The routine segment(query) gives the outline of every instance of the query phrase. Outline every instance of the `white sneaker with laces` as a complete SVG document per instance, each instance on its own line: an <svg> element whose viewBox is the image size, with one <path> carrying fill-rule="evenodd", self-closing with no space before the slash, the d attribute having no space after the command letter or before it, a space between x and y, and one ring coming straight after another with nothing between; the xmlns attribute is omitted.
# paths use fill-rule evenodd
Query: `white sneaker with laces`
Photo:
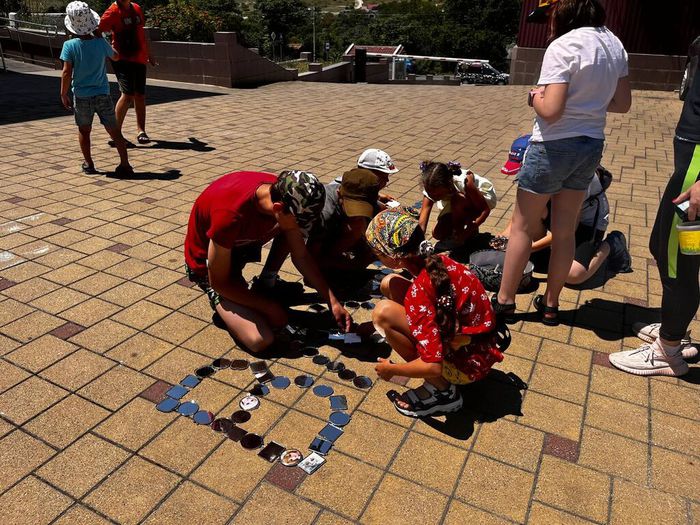
<svg viewBox="0 0 700 525"><path fill-rule="evenodd" d="M650 344L654 343L659 336L659 334L661 323L646 324L642 322L636 322L632 327L637 336L643 341ZM684 359L691 359L697 356L699 352L696 344L692 342L689 330L681 341L681 352Z"/></svg>
<svg viewBox="0 0 700 525"><path fill-rule="evenodd" d="M609 355L609 360L612 365L619 369L632 374L642 376L658 375L671 376L681 376L689 372L689 365L684 361L680 350L668 357L662 350L659 343L645 344L634 350L625 351L613 353Z"/></svg>

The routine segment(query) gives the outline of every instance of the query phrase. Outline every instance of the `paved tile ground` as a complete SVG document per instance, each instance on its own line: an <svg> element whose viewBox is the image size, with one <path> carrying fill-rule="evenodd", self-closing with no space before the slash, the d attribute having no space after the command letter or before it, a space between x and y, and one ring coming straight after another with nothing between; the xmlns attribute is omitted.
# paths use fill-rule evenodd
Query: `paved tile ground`
<svg viewBox="0 0 700 525"><path fill-rule="evenodd" d="M200 191L215 178L233 169L308 168L327 181L351 167L361 150L375 145L389 151L402 171L393 178L388 190L407 204L418 199L417 163L423 158L456 159L494 181L501 199L486 225L491 232L501 229L511 212L515 187L499 170L514 136L530 128L531 113L524 103L527 87L427 87L288 83L237 91L158 83L148 119L154 145L130 151L138 180L81 175L75 124L57 108L57 76L0 74L1 134L0 257L0 523L373 523L699 523L700 374L696 365L684 379L630 377L608 367L606 354L638 345L629 328L632 321L657 318L661 286L646 245L660 193L672 168L671 138L681 104L673 93L636 92L630 114L610 117L604 164L613 172L611 225L629 236L635 272L612 279L602 289L563 292L564 324L550 329L527 319L514 326L513 344L495 376L466 391L466 409L452 420L414 421L398 416L383 394L399 385L377 382L367 391L351 386L305 357L270 359L272 372L292 377L305 371L347 397L352 420L323 467L314 475L268 463L212 430L153 408L169 386L214 358L248 357L212 321L206 299L183 278L182 241L191 204ZM243 427L289 446L306 447L329 413L324 401L294 387L271 393ZM187 396L221 416L229 416L252 381L251 373L225 370L204 381ZM97 168L113 168L117 158L100 129L93 134ZM342 356L347 366L376 380L370 361ZM512 372L530 386L521 393L505 375ZM519 297L520 308L531 312L531 294ZM340 350L324 345L321 352L336 358ZM287 263L284 278L300 278ZM358 310L356 320L368 320L368 311ZM134 139L132 114L125 128Z"/></svg>

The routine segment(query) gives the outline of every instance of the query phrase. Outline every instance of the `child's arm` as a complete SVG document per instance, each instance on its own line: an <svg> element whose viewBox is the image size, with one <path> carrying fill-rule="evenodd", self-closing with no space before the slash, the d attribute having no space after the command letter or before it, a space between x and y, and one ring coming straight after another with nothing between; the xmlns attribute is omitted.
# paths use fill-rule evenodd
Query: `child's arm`
<svg viewBox="0 0 700 525"><path fill-rule="evenodd" d="M551 246L552 242L552 232L547 231L545 236L537 240L532 242L532 252L540 251L547 248Z"/></svg>
<svg viewBox="0 0 700 525"><path fill-rule="evenodd" d="M472 202L477 206L480 211L479 215L473 222L476 227L478 227L485 222L489 215L491 210L485 198L481 192L476 186L474 177L472 173L468 173L467 179L464 190L469 192L469 196Z"/></svg>
<svg viewBox="0 0 700 525"><path fill-rule="evenodd" d="M73 105L68 94L70 87L72 76L72 63L68 61L64 61L61 79L60 94L62 103L66 109L71 110Z"/></svg>
<svg viewBox="0 0 700 525"><path fill-rule="evenodd" d="M430 215L433 205L433 201L424 195L418 222L420 226L424 233L427 232L427 228Z"/></svg>
<svg viewBox="0 0 700 525"><path fill-rule="evenodd" d="M377 373L383 380L390 380L393 376L398 375L411 378L431 378L440 377L442 373L442 363L430 363L423 361L420 357L409 362L399 364L390 362L388 359L378 358L379 363L374 367Z"/></svg>

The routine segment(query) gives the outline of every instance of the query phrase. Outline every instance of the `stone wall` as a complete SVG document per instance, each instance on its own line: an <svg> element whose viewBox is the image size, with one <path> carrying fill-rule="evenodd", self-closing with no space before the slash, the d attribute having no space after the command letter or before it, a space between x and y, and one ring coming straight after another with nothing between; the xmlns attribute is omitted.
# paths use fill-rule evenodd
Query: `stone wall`
<svg viewBox="0 0 700 525"><path fill-rule="evenodd" d="M667 55L629 54L629 73L632 89L671 91L678 89L687 57ZM534 85L538 80L544 49L538 48L520 48L516 46L511 53L510 76L510 83L520 85Z"/></svg>

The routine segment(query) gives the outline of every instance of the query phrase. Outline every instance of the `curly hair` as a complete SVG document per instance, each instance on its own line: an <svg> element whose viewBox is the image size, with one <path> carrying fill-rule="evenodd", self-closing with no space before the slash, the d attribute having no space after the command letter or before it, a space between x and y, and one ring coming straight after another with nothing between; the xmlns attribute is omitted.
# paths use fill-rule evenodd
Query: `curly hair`
<svg viewBox="0 0 700 525"><path fill-rule="evenodd" d="M428 191L439 188L452 187L453 176L461 174L461 167L459 163L451 161L446 163L431 161L423 161L420 165L422 185Z"/></svg>
<svg viewBox="0 0 700 525"><path fill-rule="evenodd" d="M402 250L406 255L417 255L425 258L425 264L436 298L435 308L436 312L436 320L443 345L443 354L448 358L452 352L451 342L455 335L458 325L455 291L442 257L433 253L433 249L426 249L426 242L421 228L417 228Z"/></svg>

